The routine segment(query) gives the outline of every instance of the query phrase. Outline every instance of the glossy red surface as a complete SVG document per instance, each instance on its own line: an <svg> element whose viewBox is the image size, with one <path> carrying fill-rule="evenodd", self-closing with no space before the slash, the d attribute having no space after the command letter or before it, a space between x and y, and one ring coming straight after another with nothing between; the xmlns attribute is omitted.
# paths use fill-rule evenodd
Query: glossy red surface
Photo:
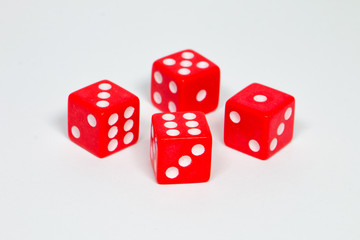
<svg viewBox="0 0 360 240"><path fill-rule="evenodd" d="M153 64L151 82L151 98L152 102L156 107L165 112L186 111L201 111L205 113L211 112L217 108L219 99L220 77L220 70L218 66L193 50L184 50L156 60Z"/></svg>
<svg viewBox="0 0 360 240"><path fill-rule="evenodd" d="M105 157L131 145L137 141L139 133L139 99L135 95L113 83L107 80L103 80L71 93L68 99L68 134L70 139L77 144L100 158Z"/></svg>
<svg viewBox="0 0 360 240"><path fill-rule="evenodd" d="M255 83L250 85L232 97L227 101L225 106L224 137L225 144L230 147L257 158L265 160L273 155L290 142L293 136L295 104L295 99L290 95L266 86Z"/></svg>
<svg viewBox="0 0 360 240"><path fill-rule="evenodd" d="M196 183L208 181L210 177L212 146L212 136L204 114L201 112L178 112L163 114L164 113L154 114L152 118L150 156L157 182L161 184Z"/></svg>

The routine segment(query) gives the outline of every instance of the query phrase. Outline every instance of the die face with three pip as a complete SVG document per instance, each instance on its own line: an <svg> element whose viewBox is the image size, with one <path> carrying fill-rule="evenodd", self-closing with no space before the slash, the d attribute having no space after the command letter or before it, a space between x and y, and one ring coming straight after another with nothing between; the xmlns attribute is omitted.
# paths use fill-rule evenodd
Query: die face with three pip
<svg viewBox="0 0 360 240"><path fill-rule="evenodd" d="M153 64L151 82L151 101L156 107L165 112L188 111L200 111L206 113L213 111L217 108L219 99L220 77L220 70L218 66L198 53L192 50L184 50L156 60Z"/></svg>
<svg viewBox="0 0 360 240"><path fill-rule="evenodd" d="M159 184L199 183L208 181L210 177L211 165L212 143L212 136L204 113L200 112L177 112L175 113L160 113L152 115L150 152L150 157L156 179Z"/></svg>
<svg viewBox="0 0 360 240"><path fill-rule="evenodd" d="M108 80L103 80L71 93L68 98L68 134L70 139L77 144L95 155L101 158L105 157L129 146L137 142L139 131L139 101L138 97L126 90Z"/></svg>
<svg viewBox="0 0 360 240"><path fill-rule="evenodd" d="M250 85L229 99L226 103L225 109L224 132L224 140L226 145L247 154L260 159L265 160L273 155L290 142L293 136L294 122L295 99L290 95L260 84L255 83Z"/></svg>

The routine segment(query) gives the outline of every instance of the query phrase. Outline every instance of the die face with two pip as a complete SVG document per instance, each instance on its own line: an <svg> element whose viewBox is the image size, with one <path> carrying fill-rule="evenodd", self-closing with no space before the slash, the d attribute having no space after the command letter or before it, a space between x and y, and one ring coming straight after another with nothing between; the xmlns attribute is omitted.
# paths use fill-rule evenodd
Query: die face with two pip
<svg viewBox="0 0 360 240"><path fill-rule="evenodd" d="M225 109L224 132L224 140L226 145L247 154L260 159L265 160L273 155L290 142L293 136L294 122L295 99L290 95L263 85L255 83L250 85L229 99L226 103Z"/></svg>
<svg viewBox="0 0 360 240"><path fill-rule="evenodd" d="M151 101L156 107L165 112L188 111L200 111L206 113L213 111L217 108L219 99L220 77L220 70L218 66L198 53L192 50L184 50L156 60L153 64L151 82Z"/></svg>
<svg viewBox="0 0 360 240"><path fill-rule="evenodd" d="M204 112L193 112L160 113L152 115L150 154L151 161L157 182L160 184L199 183L208 181L210 177L211 165L212 143L212 137Z"/></svg>
<svg viewBox="0 0 360 240"><path fill-rule="evenodd" d="M108 80L103 80L83 88L70 94L68 98L68 134L70 139L77 144L95 155L101 158L105 157L129 146L137 142L139 131L139 101L138 97L126 90Z"/></svg>

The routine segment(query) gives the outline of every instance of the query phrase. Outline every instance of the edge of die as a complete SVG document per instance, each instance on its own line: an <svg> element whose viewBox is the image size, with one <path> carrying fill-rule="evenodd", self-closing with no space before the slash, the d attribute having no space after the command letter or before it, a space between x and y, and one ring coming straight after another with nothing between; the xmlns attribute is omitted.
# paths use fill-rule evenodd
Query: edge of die
<svg viewBox="0 0 360 240"><path fill-rule="evenodd" d="M87 85L72 92L68 95L67 100L67 134L69 139L78 146L82 149L101 159L112 155L124 149L125 148L120 148L110 153L106 153L96 152L91 149L85 147L80 144L76 141L74 137L71 133L71 126L69 122L69 115L68 111L69 111L70 102L76 102L77 100L81 100L81 98L78 98L77 93L91 86L98 85L104 83L108 83L122 89L124 91L131 95L135 100L137 105L138 111L139 116L138 117L140 122L140 100L138 96L126 89L111 81L107 79L103 79ZM134 135L134 140L125 147L126 148L136 144L139 138L140 128L140 123L139 125L139 129L136 135ZM93 108L96 109L98 108Z"/></svg>
<svg viewBox="0 0 360 240"><path fill-rule="evenodd" d="M254 85L257 86L265 87L270 89L281 93L290 97L292 100L293 101L295 102L295 97L292 95L288 93L281 90L276 89L267 85L262 84L257 82L255 82L248 85L248 86L244 88L244 89Z"/></svg>
<svg viewBox="0 0 360 240"><path fill-rule="evenodd" d="M164 182L156 178L157 179L155 179L158 184L161 185L174 185L189 184L198 184L205 183L209 182L211 177L209 176L210 177L206 179L201 181L184 182Z"/></svg>

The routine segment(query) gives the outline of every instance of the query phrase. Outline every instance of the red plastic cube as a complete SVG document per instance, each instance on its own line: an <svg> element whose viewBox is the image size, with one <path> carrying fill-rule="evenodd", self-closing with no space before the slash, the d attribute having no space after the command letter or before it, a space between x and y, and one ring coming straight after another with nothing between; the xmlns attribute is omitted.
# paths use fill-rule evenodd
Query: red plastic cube
<svg viewBox="0 0 360 240"><path fill-rule="evenodd" d="M157 60L153 63L151 83L151 98L152 102L156 107L165 112L188 111L201 111L205 113L215 110L218 105L219 98L220 76L220 70L218 66L209 60L192 50L184 50L170 55Z"/></svg>
<svg viewBox="0 0 360 240"><path fill-rule="evenodd" d="M161 184L196 183L209 181L210 176L211 166L212 138L210 130L207 122L204 113L200 112L178 112L174 113L161 113L152 115L151 137L150 156L157 182Z"/></svg>
<svg viewBox="0 0 360 240"><path fill-rule="evenodd" d="M266 160L290 142L293 136L294 122L295 99L290 95L260 84L255 83L250 85L232 97L227 101L225 106L224 137L225 144L230 147L257 158Z"/></svg>
<svg viewBox="0 0 360 240"><path fill-rule="evenodd" d="M70 139L77 144L100 158L107 156L133 144L137 141L139 133L139 101L138 97L108 80L103 80L76 91L70 94L68 100L68 134Z"/></svg>

